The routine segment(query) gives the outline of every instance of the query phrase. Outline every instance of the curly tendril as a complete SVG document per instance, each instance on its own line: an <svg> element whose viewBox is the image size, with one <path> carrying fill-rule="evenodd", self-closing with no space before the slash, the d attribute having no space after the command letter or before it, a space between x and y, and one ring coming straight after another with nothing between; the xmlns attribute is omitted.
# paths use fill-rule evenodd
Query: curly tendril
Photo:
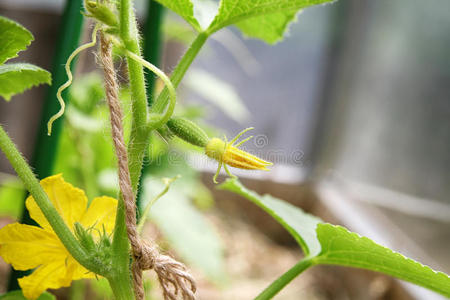
<svg viewBox="0 0 450 300"><path fill-rule="evenodd" d="M64 114L65 108L65 103L62 97L62 92L72 84L73 78L72 71L71 73L70 66L72 61L75 57L77 55L82 51L91 47L95 46L96 42L96 36L99 29L99 24L97 23L92 32L91 42L82 45L73 51L67 60L65 65L65 69L68 79L65 83L58 88L56 95L60 105L60 110L50 118L47 124L48 134L50 137L52 130L52 124L59 118Z"/></svg>
<svg viewBox="0 0 450 300"><path fill-rule="evenodd" d="M174 87L168 76L161 70L154 65L128 50L122 47L122 49L128 57L136 61L155 74L164 82L168 89L170 100L166 111L162 114L152 114L151 113L148 126L153 129L159 128L169 120L173 113L176 102L176 92ZM91 47L95 46L97 33L100 28L98 22L92 31L91 42L82 45L73 51L67 60L65 66L65 68L68 79L64 84L59 87L56 96L61 106L59 111L50 118L47 124L48 131L48 135L51 135L53 123L64 114L65 108L65 103L62 97L62 92L72 84L73 80L73 76L70 67L72 60L82 51Z"/></svg>

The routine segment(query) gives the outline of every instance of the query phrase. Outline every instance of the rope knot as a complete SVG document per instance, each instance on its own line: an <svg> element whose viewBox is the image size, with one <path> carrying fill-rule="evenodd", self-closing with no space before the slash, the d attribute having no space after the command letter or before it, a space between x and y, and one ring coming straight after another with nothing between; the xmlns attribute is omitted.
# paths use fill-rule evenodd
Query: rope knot
<svg viewBox="0 0 450 300"><path fill-rule="evenodd" d="M156 249L155 248L150 246L145 240L141 239L140 238L139 244L139 248L138 246L136 250L135 248L133 252L134 259L136 264L138 264L140 269L143 270L147 270L154 269L155 263L155 257L157 257L158 253Z"/></svg>
<svg viewBox="0 0 450 300"><path fill-rule="evenodd" d="M184 299L191 300L195 300L196 285L194 279L187 271L185 266L171 257L160 253L157 248L151 246L147 241L140 239L138 248L137 246L133 253L134 261L133 265L134 273L141 272L144 270L154 269L163 291L164 298L166 299L177 300L179 295Z"/></svg>

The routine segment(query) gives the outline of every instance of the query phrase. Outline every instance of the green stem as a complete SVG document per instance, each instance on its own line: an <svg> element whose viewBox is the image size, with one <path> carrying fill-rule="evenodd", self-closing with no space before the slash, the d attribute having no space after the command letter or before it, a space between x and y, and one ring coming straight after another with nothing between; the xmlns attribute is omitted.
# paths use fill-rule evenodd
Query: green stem
<svg viewBox="0 0 450 300"><path fill-rule="evenodd" d="M192 62L195 58L206 41L209 35L203 32L198 34L198 35L178 64L172 74L170 78L172 83L175 88L178 86ZM152 112L157 113L162 113L167 105L169 98L169 91L167 87L165 87L158 97L152 108Z"/></svg>
<svg viewBox="0 0 450 300"><path fill-rule="evenodd" d="M101 264L95 262L90 260L90 257L80 245L72 233L54 207L48 198L45 192L29 166L23 157L2 127L0 125L0 147L22 181L25 187L34 198L37 204L48 221L56 234L70 254L83 266L89 270L98 274L104 275L105 271Z"/></svg>
<svg viewBox="0 0 450 300"><path fill-rule="evenodd" d="M141 64L127 57L128 71L132 97L132 123L131 136L128 148L129 170L134 191L136 191L141 169L145 149L146 149L150 132L147 128L147 101L143 68ZM117 299L129 299L134 294L131 283L129 245L125 221L125 210L122 196L120 197L117 209L115 228L112 247L115 255L114 265L115 273L108 279L115 295ZM140 56L140 50L139 46L136 22L132 5L132 0L120 0L120 37L125 48L136 55Z"/></svg>
<svg viewBox="0 0 450 300"><path fill-rule="evenodd" d="M147 118L147 100L144 75L142 64L131 59L127 58L129 77L132 95L132 101L133 125L135 126L135 130L146 130L138 127L146 124ZM121 0L120 19L120 37L126 49L131 52L139 56L141 55L140 51L138 34L136 27L136 20L135 18L131 0Z"/></svg>
<svg viewBox="0 0 450 300"><path fill-rule="evenodd" d="M141 63L132 59L127 56L128 71L132 97L132 125L130 142L128 146L128 157L130 174L133 190L136 193L142 168L144 155L149 143L149 138L151 131L147 125L147 100L144 75ZM117 211L115 230L113 241L113 250L116 255L115 263L115 267L121 274L121 278L125 278L129 281L130 277L129 268L129 244L127 238L125 219L125 213L123 203L123 199L120 199ZM136 21L132 7L132 0L120 0L120 37L123 44L127 50L140 57L139 41L136 26ZM197 37L180 62L172 75L173 84L175 87L179 84L187 69L207 39L206 33L201 33ZM162 110L154 112L161 113L164 111L169 100L169 91L166 87L157 99L163 99L154 104L159 104ZM110 280L111 286L115 283ZM120 293L120 289L114 293Z"/></svg>
<svg viewBox="0 0 450 300"><path fill-rule="evenodd" d="M132 96L132 125L130 142L128 146L129 166L133 190L136 191L139 180L145 150L147 146L150 133L147 124L147 99L143 67L140 62L134 60L127 56L128 70ZM140 57L141 56L135 18L131 0L120 0L120 37L125 48L130 52Z"/></svg>
<svg viewBox="0 0 450 300"><path fill-rule="evenodd" d="M166 124L172 115L176 104L176 92L174 87L170 80L165 73L154 65L149 62L145 60L141 57L129 51L125 51L126 55L130 58L141 64L155 74L164 82L167 89L168 89L169 99L169 104L167 108L165 113L161 114L154 115L150 115L150 118L148 124L149 129L156 129Z"/></svg>
<svg viewBox="0 0 450 300"><path fill-rule="evenodd" d="M128 282L128 292L130 295L134 295L133 289L131 285L131 276L129 264L130 262L129 247L129 243L126 229L125 218L125 212L124 201L122 197L120 196L118 203L115 225L115 232L113 238L113 242L112 246L114 255L113 265L114 275L121 278L122 283L124 290L126 286L124 282ZM115 288L111 285L113 292ZM119 296L114 292L114 293L117 298ZM122 293L121 288L119 288L120 293Z"/></svg>
<svg viewBox="0 0 450 300"><path fill-rule="evenodd" d="M309 259L304 259L300 261L285 273L276 280L274 282L255 298L255 300L264 300L271 299L282 289L290 282L301 273L309 267L313 265L313 262Z"/></svg>
<svg viewBox="0 0 450 300"><path fill-rule="evenodd" d="M116 300L133 300L134 298L133 290L130 279L124 280L123 276L118 277L112 276L107 276L108 281L110 285Z"/></svg>

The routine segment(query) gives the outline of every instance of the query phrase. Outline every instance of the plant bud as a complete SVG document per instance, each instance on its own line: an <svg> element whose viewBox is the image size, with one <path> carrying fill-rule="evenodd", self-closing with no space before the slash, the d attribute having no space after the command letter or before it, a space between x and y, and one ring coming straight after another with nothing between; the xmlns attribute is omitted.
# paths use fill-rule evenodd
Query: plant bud
<svg viewBox="0 0 450 300"><path fill-rule="evenodd" d="M111 9L111 8L104 4L96 1L92 1L88 0L86 1L85 2L85 7L87 11L91 14L90 17L92 17L98 20L111 27L118 27L118 19L116 15Z"/></svg>
<svg viewBox="0 0 450 300"><path fill-rule="evenodd" d="M94 242L93 238L79 222L75 222L74 225L74 232L81 245L87 250L90 252L94 251L96 248L95 242Z"/></svg>
<svg viewBox="0 0 450 300"><path fill-rule="evenodd" d="M202 128L201 129L198 125L191 121L183 118L172 118L166 123L171 132L178 137L191 144L201 147L205 147L208 143L209 139L207 135Z"/></svg>

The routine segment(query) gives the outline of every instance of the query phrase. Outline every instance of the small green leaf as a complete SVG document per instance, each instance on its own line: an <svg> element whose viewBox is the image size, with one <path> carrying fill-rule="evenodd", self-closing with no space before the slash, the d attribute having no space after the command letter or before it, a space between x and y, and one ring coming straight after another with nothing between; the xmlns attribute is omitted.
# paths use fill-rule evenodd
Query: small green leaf
<svg viewBox="0 0 450 300"><path fill-rule="evenodd" d="M11 96L21 93L25 90L32 87L45 83L50 84L51 82L51 74L45 70L33 65L24 63L17 63L15 64L7 64L0 66L0 95L8 101L10 100Z"/></svg>
<svg viewBox="0 0 450 300"><path fill-rule="evenodd" d="M32 34L25 28L19 24L11 20L1 16L0 17L0 65L4 63L7 60L16 57L18 52L26 49L34 39Z"/></svg>
<svg viewBox="0 0 450 300"><path fill-rule="evenodd" d="M179 0L175 1L171 0L155 0L170 9L186 20L194 29L198 31L202 31L202 29L199 23L195 17L194 16L194 7L193 3L189 0Z"/></svg>
<svg viewBox="0 0 450 300"><path fill-rule="evenodd" d="M282 38L289 22L293 20L296 13L300 10L310 6L321 4L334 1L332 0L281 0L277 1L269 0L262 0L258 1L248 0L222 0L220 4L219 11L215 18L206 31L210 34L217 31L222 28L233 24L237 24L244 34L248 36L262 39L268 42L272 43Z"/></svg>
<svg viewBox="0 0 450 300"><path fill-rule="evenodd" d="M231 191L240 195L246 198L264 210L280 223L296 240L302 248L306 256L314 256L320 253L321 248L315 232L317 224L322 222L320 219L304 212L300 209L284 201L268 195L261 196L245 187L236 179L228 179L218 187L221 189Z"/></svg>
<svg viewBox="0 0 450 300"><path fill-rule="evenodd" d="M318 264L331 264L348 266L362 268L384 273L413 283L435 291L444 295L450 298L450 277L442 272L437 272L432 269L387 248L379 245L368 238L359 236L358 234L350 232L346 228L329 224L318 224L317 229L317 236L322 246L322 251L313 261Z"/></svg>
<svg viewBox="0 0 450 300"><path fill-rule="evenodd" d="M0 300L26 300L28 299L24 297L21 290L15 290L2 295L0 295ZM38 300L54 300L56 299L55 296L47 292L42 293L37 299Z"/></svg>

